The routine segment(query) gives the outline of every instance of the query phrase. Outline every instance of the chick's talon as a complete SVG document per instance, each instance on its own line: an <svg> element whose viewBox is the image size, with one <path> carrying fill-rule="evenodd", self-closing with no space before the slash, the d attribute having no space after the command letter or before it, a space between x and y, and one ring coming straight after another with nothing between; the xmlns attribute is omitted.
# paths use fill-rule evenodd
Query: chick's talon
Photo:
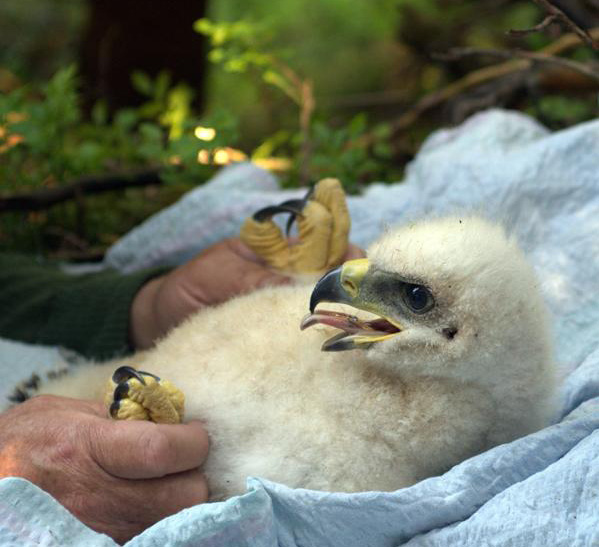
<svg viewBox="0 0 599 547"><path fill-rule="evenodd" d="M109 384L105 400L108 407L110 416L115 419L129 419L148 420L158 423L180 423L183 417L184 407L184 395L178 388L171 383L149 372L138 370L128 366L121 366L113 374Z"/></svg>
<svg viewBox="0 0 599 547"><path fill-rule="evenodd" d="M126 381L131 378L135 378L139 380L145 386L145 380L143 379L143 375L150 376L154 378L155 380L160 381L159 377L151 373L144 371L139 371L129 366L122 366L115 370L112 377L112 381L118 384Z"/></svg>
<svg viewBox="0 0 599 547"><path fill-rule="evenodd" d="M348 238L350 222L345 196L341 183L336 179L324 179L319 182L301 199L289 200L279 204L263 208L247 219L240 232L241 239L270 266L278 270L296 273L321 273L341 262L348 246ZM299 243L290 247L287 240L278 227L272 220L272 216L283 212L291 214L285 230L288 237L292 223L297 222Z"/></svg>
<svg viewBox="0 0 599 547"><path fill-rule="evenodd" d="M280 213L289 213L291 216L291 220L294 220L297 215L301 215L305 204L305 200L289 200L278 205L267 206L255 212L252 217L256 222L264 222L269 220L274 216Z"/></svg>

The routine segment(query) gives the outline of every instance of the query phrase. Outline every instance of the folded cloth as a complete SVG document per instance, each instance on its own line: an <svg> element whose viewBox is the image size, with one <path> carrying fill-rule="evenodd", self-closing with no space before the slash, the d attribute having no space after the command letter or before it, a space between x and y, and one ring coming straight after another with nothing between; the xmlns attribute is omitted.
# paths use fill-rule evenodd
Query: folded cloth
<svg viewBox="0 0 599 547"><path fill-rule="evenodd" d="M509 545L514 546L562 546L599 544L595 495L599 488L599 296L599 119L552 134L524 114L492 109L472 117L457 128L437 131L428 139L408 169L403 185L372 184L361 196L348 198L352 224L351 240L365 246L388 226L425 216L473 211L502 222L515 234L537 270L548 305L554 317L556 350L563 377L562 406L555 424L529 436L495 448L461 463L445 474L392 493L342 494L295 490L254 477L248 480L248 493L225 502L191 507L158 523L128 543L132 546L168 545L177 546L334 546L353 547ZM267 173L248 163L225 168L214 180L198 188L124 237L108 253L105 264L127 271L160 264L177 264L218 239L236 234L244 218L258 208L300 195L304 192L277 190L276 181ZM69 544L65 539L82 525L48 496L44 508L53 518L28 522L18 516L38 505L40 490L23 480L0 480L0 545L38 545L31 539L50 529L58 545ZM16 527L28 532L21 539L2 542Z"/></svg>
<svg viewBox="0 0 599 547"><path fill-rule="evenodd" d="M70 365L82 360L82 358L71 351L50 346L33 345L0 338L0 372L2 379L0 383L0 411L5 410L10 404L10 397L14 395L15 389L21 382L26 382L36 374L41 378L53 372L59 372Z"/></svg>

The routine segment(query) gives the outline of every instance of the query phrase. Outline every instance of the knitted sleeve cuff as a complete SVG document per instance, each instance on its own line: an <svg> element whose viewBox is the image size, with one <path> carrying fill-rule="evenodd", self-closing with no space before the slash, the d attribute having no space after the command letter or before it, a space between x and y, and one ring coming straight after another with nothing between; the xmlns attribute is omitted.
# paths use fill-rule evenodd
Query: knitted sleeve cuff
<svg viewBox="0 0 599 547"><path fill-rule="evenodd" d="M129 353L133 350L129 338L130 308L136 293L149 280L167 271L166 269L153 269L125 275L114 271L108 271L81 277L75 276L62 286L53 299L50 318L39 332L39 343L60 345L70 348L89 358L101 360Z"/></svg>

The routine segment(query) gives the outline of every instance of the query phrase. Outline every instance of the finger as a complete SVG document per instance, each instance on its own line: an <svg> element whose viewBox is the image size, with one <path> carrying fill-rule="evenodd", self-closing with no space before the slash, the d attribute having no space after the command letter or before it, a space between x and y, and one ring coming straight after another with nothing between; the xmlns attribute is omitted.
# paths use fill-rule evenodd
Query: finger
<svg viewBox="0 0 599 547"><path fill-rule="evenodd" d="M101 403L91 400L84 400L53 395L42 394L33 397L22 405L23 408L28 408L37 411L62 410L60 411L69 410L78 411L95 416L102 417L106 417L106 409Z"/></svg>
<svg viewBox="0 0 599 547"><path fill-rule="evenodd" d="M208 501L208 485L205 477L198 469L158 479L134 480L125 480L115 479L109 489L105 489L93 512L84 513L72 511L91 528L109 535L120 543L124 543L156 522L181 510Z"/></svg>
<svg viewBox="0 0 599 547"><path fill-rule="evenodd" d="M288 277L272 271L258 264L247 264L243 271L243 275L240 279L242 285L239 292L243 292L268 286L275 286L289 284L292 280Z"/></svg>
<svg viewBox="0 0 599 547"><path fill-rule="evenodd" d="M263 263L263 260L246 244L239 238L229 238L224 241L227 246L231 251L245 260L257 263Z"/></svg>
<svg viewBox="0 0 599 547"><path fill-rule="evenodd" d="M209 495L207 482L204 474L196 469L157 479L151 479L139 481L134 481L137 494L143 502L138 505L142 513L141 517L150 520L149 525L181 510L207 501ZM147 500L153 500L150 505Z"/></svg>
<svg viewBox="0 0 599 547"><path fill-rule="evenodd" d="M79 400L76 402L80 404L80 410L88 414L102 418L107 418L108 415L106 405L99 401L89 400Z"/></svg>
<svg viewBox="0 0 599 547"><path fill-rule="evenodd" d="M102 427L91 430L89 437L90 451L96 463L108 473L117 477L134 479L147 478L156 478L197 468L206 460L209 447L209 436L200 423L195 421L185 424L165 425L142 421L116 421L104 420Z"/></svg>

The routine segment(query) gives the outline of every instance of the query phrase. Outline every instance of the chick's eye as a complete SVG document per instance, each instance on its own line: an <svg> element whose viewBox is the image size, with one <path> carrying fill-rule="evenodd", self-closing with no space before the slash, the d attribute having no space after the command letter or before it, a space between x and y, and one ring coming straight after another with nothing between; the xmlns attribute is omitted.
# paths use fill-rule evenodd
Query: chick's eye
<svg viewBox="0 0 599 547"><path fill-rule="evenodd" d="M404 298L405 302L411 310L417 313L423 313L429 310L433 304L433 299L431 294L427 288L420 285L408 284L405 289Z"/></svg>

